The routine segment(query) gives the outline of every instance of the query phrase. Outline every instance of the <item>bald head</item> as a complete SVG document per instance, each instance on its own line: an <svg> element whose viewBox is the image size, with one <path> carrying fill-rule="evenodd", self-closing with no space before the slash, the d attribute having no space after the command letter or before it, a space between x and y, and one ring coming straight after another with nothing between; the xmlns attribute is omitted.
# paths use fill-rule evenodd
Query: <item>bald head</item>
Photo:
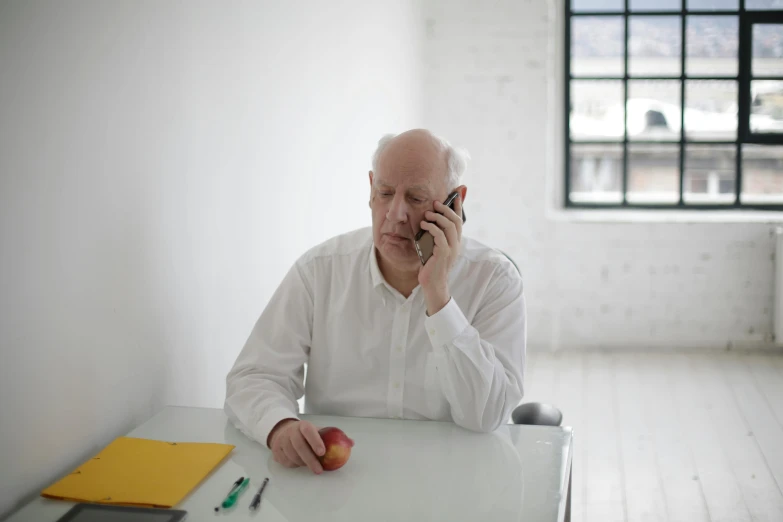
<svg viewBox="0 0 783 522"><path fill-rule="evenodd" d="M413 170L425 170L431 173L433 177L443 175L447 190L453 190L459 183L460 178L466 169L468 156L467 151L454 148L449 142L425 129L413 129L397 135L389 134L382 137L374 154L372 164L373 170L377 175L382 169L382 162L387 162L391 156L394 168L399 168L406 172ZM439 185L440 180L432 179Z"/></svg>
<svg viewBox="0 0 783 522"><path fill-rule="evenodd" d="M448 175L447 150L439 140L429 131L422 129L414 129L390 138L383 148L379 151L378 166L386 164L397 169L402 173L410 173L416 171L425 171L430 173L434 176L446 180Z"/></svg>

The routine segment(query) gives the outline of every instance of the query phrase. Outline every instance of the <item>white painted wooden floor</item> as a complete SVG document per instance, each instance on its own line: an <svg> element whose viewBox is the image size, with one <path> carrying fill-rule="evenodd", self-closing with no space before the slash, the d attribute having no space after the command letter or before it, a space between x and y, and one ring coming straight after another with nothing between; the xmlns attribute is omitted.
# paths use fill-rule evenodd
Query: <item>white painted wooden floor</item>
<svg viewBox="0 0 783 522"><path fill-rule="evenodd" d="M575 451L573 464L572 515L573 522L604 522L627 521L737 522L752 521L783 522L783 353L661 353L569 352L554 353L528 352L527 391L523 402L540 401L555 403L564 413L563 425L574 427Z"/></svg>

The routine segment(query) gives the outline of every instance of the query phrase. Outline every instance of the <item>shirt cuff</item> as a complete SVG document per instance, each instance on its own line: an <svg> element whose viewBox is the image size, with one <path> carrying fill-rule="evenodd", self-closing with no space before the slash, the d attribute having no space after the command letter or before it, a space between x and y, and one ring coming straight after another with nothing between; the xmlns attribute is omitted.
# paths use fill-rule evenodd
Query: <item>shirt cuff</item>
<svg viewBox="0 0 783 522"><path fill-rule="evenodd" d="M451 345L453 341L471 325L452 297L447 304L439 311L435 314L425 318L425 327L431 343L436 351L440 351L447 345Z"/></svg>
<svg viewBox="0 0 783 522"><path fill-rule="evenodd" d="M277 408L266 413L253 431L254 436L258 442L265 446L267 446L268 437L273 428L281 421L285 419L298 419L298 416L285 408Z"/></svg>

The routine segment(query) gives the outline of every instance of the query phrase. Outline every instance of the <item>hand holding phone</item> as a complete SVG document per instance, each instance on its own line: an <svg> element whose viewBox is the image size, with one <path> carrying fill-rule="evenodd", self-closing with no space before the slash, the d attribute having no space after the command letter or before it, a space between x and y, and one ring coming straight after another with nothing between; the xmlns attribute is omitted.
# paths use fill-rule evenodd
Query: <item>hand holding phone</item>
<svg viewBox="0 0 783 522"><path fill-rule="evenodd" d="M432 256L435 244L433 236L427 231L422 229L417 234L414 239L414 244L422 265L426 264L430 257ZM457 191L453 191L442 204L454 210L454 203L459 194ZM462 219L463 223L466 222L466 217L463 208L462 215Z"/></svg>

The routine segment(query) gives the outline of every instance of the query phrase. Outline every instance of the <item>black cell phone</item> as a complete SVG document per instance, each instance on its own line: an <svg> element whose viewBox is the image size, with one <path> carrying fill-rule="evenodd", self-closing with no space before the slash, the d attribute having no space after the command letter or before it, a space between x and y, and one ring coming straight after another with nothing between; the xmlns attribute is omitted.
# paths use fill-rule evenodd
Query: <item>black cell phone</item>
<svg viewBox="0 0 783 522"><path fill-rule="evenodd" d="M432 255L434 248L434 238L428 231L421 229L414 238L414 242L416 250L422 264L423 266L427 262ZM454 202L459 194L457 191L453 191L442 204L454 210ZM462 215L462 219L463 223L467 220L463 208Z"/></svg>

